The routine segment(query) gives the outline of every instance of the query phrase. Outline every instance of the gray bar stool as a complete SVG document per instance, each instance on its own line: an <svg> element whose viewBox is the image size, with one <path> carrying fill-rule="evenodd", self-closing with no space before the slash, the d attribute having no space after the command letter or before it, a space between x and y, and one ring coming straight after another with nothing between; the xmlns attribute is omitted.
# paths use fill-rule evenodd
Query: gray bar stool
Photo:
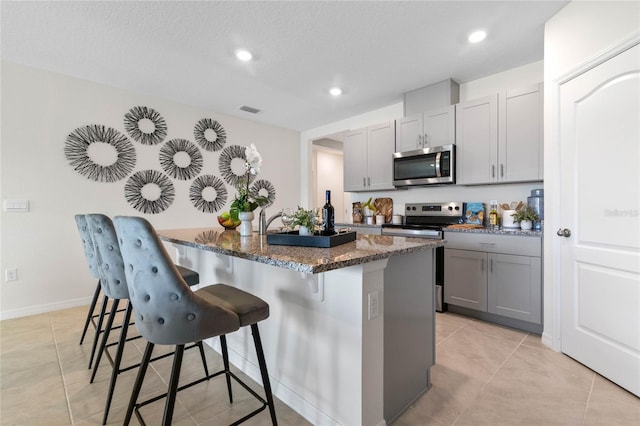
<svg viewBox="0 0 640 426"><path fill-rule="evenodd" d="M232 424L237 425L259 413L268 407L273 425L277 425L273 397L257 323L269 317L269 305L261 299L239 289L223 284L210 285L193 292L189 288L179 274L152 226L145 219L137 217L115 217L114 221L123 258L131 302L134 306L136 328L148 341L132 393L124 424L128 426L134 411L141 424L145 424L139 412L140 407L166 397L163 425L171 425L176 396L178 391L222 374L226 376L229 399L233 402L230 377L235 380L262 403L260 407ZM225 334L232 332L250 324L261 374L266 401L230 371ZM185 344L220 335L224 369L193 382L178 387L183 353ZM153 349L155 344L164 345L176 345L175 354L167 393L138 404L138 398Z"/></svg>
<svg viewBox="0 0 640 426"><path fill-rule="evenodd" d="M102 424L106 424L118 374L137 367L141 364L137 364L120 369L125 342L142 336L127 338L128 328L132 312L132 305L129 299L129 295L122 257L120 251L114 226L110 218L101 214L87 214L86 220L95 251L96 263L101 275L100 281L103 293L108 297L113 299L112 308L109 314L98 352L90 381L93 382L103 353L106 353L113 367ZM117 343L107 344L111 329L115 329L113 323L118 311L118 306L121 299L128 300L121 326L120 338ZM194 271L181 267L179 273L189 285L199 284L199 275ZM208 374L208 370L201 340L191 347L199 347L205 373ZM118 345L115 360L111 358L106 348L113 345ZM172 354L166 354L151 361L170 356Z"/></svg>
<svg viewBox="0 0 640 426"><path fill-rule="evenodd" d="M76 223L82 241L85 256L89 270L92 276L98 279L96 287L87 315L80 340L82 346L89 324L92 323L96 330L93 341L89 364L89 368L91 368L100 334L102 331L102 325L108 302L108 297L104 295L100 311L98 314L94 314L95 307L99 298L101 288L99 268L97 264L97 259L95 254L95 250L87 223L86 218L84 214L74 215ZM95 321L97 317L97 324Z"/></svg>

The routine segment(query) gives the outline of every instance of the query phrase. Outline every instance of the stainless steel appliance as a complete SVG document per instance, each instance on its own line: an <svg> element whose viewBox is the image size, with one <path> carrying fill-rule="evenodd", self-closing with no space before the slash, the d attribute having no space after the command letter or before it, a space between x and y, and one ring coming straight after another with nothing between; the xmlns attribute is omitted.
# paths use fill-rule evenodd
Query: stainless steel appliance
<svg viewBox="0 0 640 426"><path fill-rule="evenodd" d="M382 225L382 235L401 236L423 238L442 239L444 235L443 229L451 224L463 223L464 215L463 202L446 202L444 203L408 203L405 207L405 219L403 224L386 224ZM436 309L439 313L447 309L443 301L444 269L444 247L440 247L436 249Z"/></svg>
<svg viewBox="0 0 640 426"><path fill-rule="evenodd" d="M421 186L432 185L455 184L455 145L451 144L442 146L422 149L404 152L398 152L393 154L393 182L396 187Z"/></svg>
<svg viewBox="0 0 640 426"><path fill-rule="evenodd" d="M543 225L544 217L544 189L535 189L531 191L531 196L527 198L528 205L533 208L533 209L538 216L540 220L534 222L533 227L534 230L541 230Z"/></svg>

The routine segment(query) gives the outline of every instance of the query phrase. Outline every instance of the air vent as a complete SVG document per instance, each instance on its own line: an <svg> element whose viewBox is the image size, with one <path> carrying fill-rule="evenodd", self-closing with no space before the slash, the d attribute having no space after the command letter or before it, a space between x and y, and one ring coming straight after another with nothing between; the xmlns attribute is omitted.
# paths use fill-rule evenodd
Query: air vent
<svg viewBox="0 0 640 426"><path fill-rule="evenodd" d="M244 105L239 108L240 110L254 114L256 114L260 112L262 110L248 106L244 106Z"/></svg>

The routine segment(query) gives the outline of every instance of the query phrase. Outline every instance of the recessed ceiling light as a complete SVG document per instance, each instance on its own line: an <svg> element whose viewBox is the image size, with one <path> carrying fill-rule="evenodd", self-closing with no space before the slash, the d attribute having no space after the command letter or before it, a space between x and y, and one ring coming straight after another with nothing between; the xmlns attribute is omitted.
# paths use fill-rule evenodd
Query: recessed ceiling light
<svg viewBox="0 0 640 426"><path fill-rule="evenodd" d="M240 60L246 62L251 60L252 59L252 55L249 51L242 49L236 51L236 57Z"/></svg>
<svg viewBox="0 0 640 426"><path fill-rule="evenodd" d="M334 96L340 96L342 93L342 89L341 89L338 87L334 87L329 90L329 93Z"/></svg>
<svg viewBox="0 0 640 426"><path fill-rule="evenodd" d="M485 31L479 30L481 31L476 31L470 34L467 40L471 43L477 43L483 41L486 37L487 35Z"/></svg>

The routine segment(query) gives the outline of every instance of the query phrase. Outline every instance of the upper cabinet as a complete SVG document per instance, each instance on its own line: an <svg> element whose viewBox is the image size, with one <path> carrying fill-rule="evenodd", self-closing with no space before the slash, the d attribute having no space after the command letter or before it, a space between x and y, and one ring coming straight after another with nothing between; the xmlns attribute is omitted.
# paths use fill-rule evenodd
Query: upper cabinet
<svg viewBox="0 0 640 426"><path fill-rule="evenodd" d="M455 104L433 109L396 120L396 142L395 151L400 152L446 145L455 143Z"/></svg>
<svg viewBox="0 0 640 426"><path fill-rule="evenodd" d="M393 120L376 125L348 132L345 136L343 147L344 155L344 192L350 192L390 190L395 189L393 185L392 161L395 144L395 124Z"/></svg>
<svg viewBox="0 0 640 426"><path fill-rule="evenodd" d="M543 179L543 96L542 83L529 87L513 90L471 101L462 102L456 105L457 182L462 185L539 181Z"/></svg>

